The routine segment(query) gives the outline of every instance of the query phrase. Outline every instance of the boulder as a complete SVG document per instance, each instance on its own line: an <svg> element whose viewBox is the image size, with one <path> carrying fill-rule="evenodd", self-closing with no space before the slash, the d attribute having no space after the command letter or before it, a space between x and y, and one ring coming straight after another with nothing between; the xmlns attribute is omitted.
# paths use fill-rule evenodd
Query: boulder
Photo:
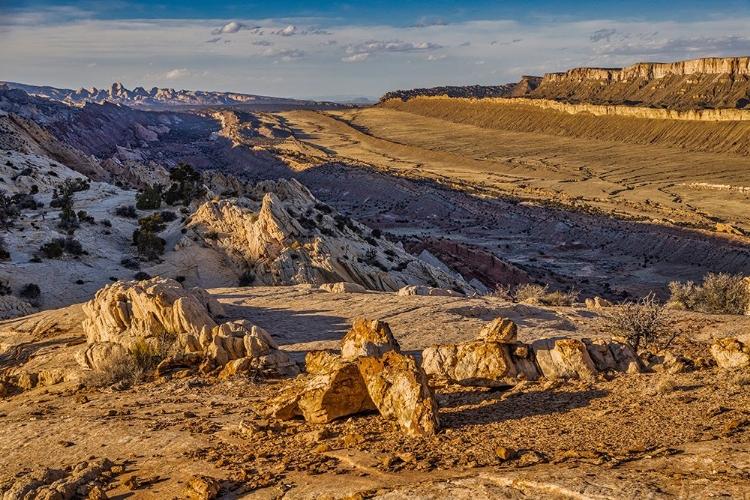
<svg viewBox="0 0 750 500"><path fill-rule="evenodd" d="M745 344L735 338L722 338L714 340L711 348L711 353L716 361L717 365L721 368L728 369L737 369L750 367L750 344Z"/></svg>
<svg viewBox="0 0 750 500"><path fill-rule="evenodd" d="M536 380L539 375L533 360L529 357L528 349L525 345L517 346L492 342L473 341L458 344L434 345L424 350L422 357L422 368L428 377L468 386L491 387L505 387L514 385L520 380Z"/></svg>
<svg viewBox="0 0 750 500"><path fill-rule="evenodd" d="M305 368L307 373L314 375L330 373L344 366L346 363L337 352L330 350L314 350L307 353L305 357Z"/></svg>
<svg viewBox="0 0 750 500"><path fill-rule="evenodd" d="M411 296L413 295L426 296L462 297L466 296L464 294L453 290L439 288L422 285L408 285L399 289L397 293L398 296Z"/></svg>
<svg viewBox="0 0 750 500"><path fill-rule="evenodd" d="M564 339L542 339L534 341L531 345L534 356L543 376L549 379L562 378L577 378L585 380L595 379L597 372L596 367L582 341L566 338Z"/></svg>
<svg viewBox="0 0 750 500"><path fill-rule="evenodd" d="M205 328L212 328L216 326L211 310L217 315L223 314L223 308L202 289L185 290L177 281L161 278L154 278L146 281L121 281L106 286L97 292L94 298L83 305L83 310L86 316L83 327L89 343L100 342L115 342L128 346L140 338L154 337L165 334L177 337L185 344L190 344L188 336L197 336Z"/></svg>
<svg viewBox="0 0 750 500"><path fill-rule="evenodd" d="M517 340L517 327L515 323L509 319L500 317L495 319L484 325L479 334L478 339L488 342L507 343L515 343Z"/></svg>
<svg viewBox="0 0 750 500"><path fill-rule="evenodd" d="M328 283L320 285L319 289L326 291L330 293L366 293L367 289L359 284L348 282L339 282L335 283Z"/></svg>
<svg viewBox="0 0 750 500"><path fill-rule="evenodd" d="M372 402L384 418L395 420L403 431L409 436L433 436L440 429L438 407L433 393L428 384L426 375L413 358L395 351L390 351L379 357L363 357L358 360L359 369Z"/></svg>
<svg viewBox="0 0 750 500"><path fill-rule="evenodd" d="M582 339L583 342L597 370L601 372L617 371L617 364L610 350L607 342L603 339Z"/></svg>
<svg viewBox="0 0 750 500"><path fill-rule="evenodd" d="M352 360L364 356L380 356L389 351L393 351L400 352L400 347L393 335L387 323L376 320L371 320L363 318L357 318L353 326L341 341L341 357L345 360Z"/></svg>
<svg viewBox="0 0 750 500"><path fill-rule="evenodd" d="M113 362L121 362L129 357L129 351L121 344L113 342L97 342L88 345L86 349L77 352L75 358L79 365L88 370L104 370L110 368Z"/></svg>
<svg viewBox="0 0 750 500"><path fill-rule="evenodd" d="M619 372L628 373L638 373L642 371L643 366L641 361L632 347L623 339L616 338L608 342L608 347L612 355L615 362L615 370Z"/></svg>
<svg viewBox="0 0 750 500"><path fill-rule="evenodd" d="M507 378L512 364L508 347L500 343L476 341L458 344L434 345L424 350L422 358L422 367L427 376L463 385L493 387L502 387L514 384Z"/></svg>
<svg viewBox="0 0 750 500"><path fill-rule="evenodd" d="M218 497L221 490L221 483L216 479L208 476L198 475L192 475L185 486L183 493L183 498L193 500L212 500Z"/></svg>
<svg viewBox="0 0 750 500"><path fill-rule="evenodd" d="M300 412L307 422L316 423L327 423L337 418L377 409L370 396L357 364L352 362L334 371L314 377L307 384L297 403Z"/></svg>

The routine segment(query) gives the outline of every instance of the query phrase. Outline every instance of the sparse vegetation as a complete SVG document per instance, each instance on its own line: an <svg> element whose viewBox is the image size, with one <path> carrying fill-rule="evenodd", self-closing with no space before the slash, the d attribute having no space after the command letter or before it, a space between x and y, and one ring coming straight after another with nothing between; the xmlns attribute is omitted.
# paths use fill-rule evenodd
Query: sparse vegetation
<svg viewBox="0 0 750 500"><path fill-rule="evenodd" d="M11 287L5 282L0 281L0 296L11 295L12 291Z"/></svg>
<svg viewBox="0 0 750 500"><path fill-rule="evenodd" d="M91 187L88 179L75 178L65 180L54 188L52 200L49 206L61 209L59 226L64 229L74 229L78 224L78 220L77 215L73 208L75 193L85 191Z"/></svg>
<svg viewBox="0 0 750 500"><path fill-rule="evenodd" d="M548 289L548 285L528 284L524 284L517 287L514 292L513 297L516 302L541 303L542 299L547 293Z"/></svg>
<svg viewBox="0 0 750 500"><path fill-rule="evenodd" d="M0 227L4 228L8 228L13 222L18 215L18 210L12 200L5 191L0 190Z"/></svg>
<svg viewBox="0 0 750 500"><path fill-rule="evenodd" d="M139 270L140 268L140 262L136 259L129 257L125 257L120 260L120 265L128 269L135 270Z"/></svg>
<svg viewBox="0 0 750 500"><path fill-rule="evenodd" d="M65 252L75 256L79 256L85 253L80 242L71 236L64 238L56 238L42 245L37 253L37 256L43 256L49 259L54 259L61 258Z"/></svg>
<svg viewBox="0 0 750 500"><path fill-rule="evenodd" d="M238 279L238 286L242 287L246 287L252 285L256 278L255 274L250 271L251 270L247 270L242 273Z"/></svg>
<svg viewBox="0 0 750 500"><path fill-rule="evenodd" d="M650 294L636 302L627 302L608 309L608 312L604 319L605 327L615 335L623 337L636 351L641 347L660 342L665 336L667 332L666 317L666 307L655 298L654 294Z"/></svg>
<svg viewBox="0 0 750 500"><path fill-rule="evenodd" d="M567 291L553 291L542 296L540 300L544 305L559 306L565 306L569 307L574 305L577 301L580 293L573 288L572 288Z"/></svg>
<svg viewBox="0 0 750 500"><path fill-rule="evenodd" d="M164 253L166 241L156 234L164 230L166 226L161 215L157 213L139 219L139 228L134 231L132 237L133 243L136 247L139 255L144 259L150 261L156 259Z"/></svg>
<svg viewBox="0 0 750 500"><path fill-rule="evenodd" d="M159 184L154 184L156 185L147 187L143 192L136 195L136 203L135 207L140 210L158 209L161 206L163 186Z"/></svg>
<svg viewBox="0 0 750 500"><path fill-rule="evenodd" d="M704 277L702 286L689 281L685 283L673 282L669 284L671 295L668 305L674 308L697 311L715 314L744 314L750 304L750 284L741 274L734 275L723 273L716 274L710 273Z"/></svg>
<svg viewBox="0 0 750 500"><path fill-rule="evenodd" d="M170 187L163 197L165 202L170 205L174 205L180 203L187 207L193 200L197 199L205 194L205 189L202 184L200 173L194 170L191 166L184 163L180 163L177 167L170 172L170 179L172 183Z"/></svg>
<svg viewBox="0 0 750 500"><path fill-rule="evenodd" d="M10 260L11 257L9 252L6 250L5 245L5 240L0 234L0 262Z"/></svg>
<svg viewBox="0 0 750 500"><path fill-rule="evenodd" d="M19 295L20 297L28 301L32 306L37 307L41 304L41 292L40 288L37 284L31 283L27 283L20 288Z"/></svg>
<svg viewBox="0 0 750 500"><path fill-rule="evenodd" d="M126 218L130 218L133 219L137 218L137 212L135 206L131 205L123 205L115 208L115 215Z"/></svg>
<svg viewBox="0 0 750 500"><path fill-rule="evenodd" d="M134 279L139 281L151 279L151 275L145 272L141 271L139 271L134 275Z"/></svg>

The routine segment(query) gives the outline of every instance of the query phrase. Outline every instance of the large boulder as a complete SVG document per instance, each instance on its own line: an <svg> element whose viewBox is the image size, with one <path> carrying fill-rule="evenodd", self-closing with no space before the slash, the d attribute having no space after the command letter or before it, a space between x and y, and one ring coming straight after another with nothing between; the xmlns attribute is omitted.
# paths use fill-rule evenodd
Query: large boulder
<svg viewBox="0 0 750 500"><path fill-rule="evenodd" d="M483 326L479 334L478 339L488 342L506 343L508 344L517 342L517 325L511 320L506 318L498 317Z"/></svg>
<svg viewBox="0 0 750 500"><path fill-rule="evenodd" d="M379 357L363 357L358 360L359 369L371 399L383 417L395 420L406 434L412 436L433 436L440 428L437 404L433 393L427 382L427 378L423 371L413 358L395 351L390 351Z"/></svg>
<svg viewBox="0 0 750 500"><path fill-rule="evenodd" d="M498 387L513 385L508 377L512 363L507 345L491 342L467 342L462 344L433 345L423 351L422 364L425 373L430 377L464 385L475 386Z"/></svg>
<svg viewBox="0 0 750 500"><path fill-rule="evenodd" d="M332 350L314 350L308 352L305 357L305 369L308 374L314 375L330 373L343 367L348 362L343 360L339 354Z"/></svg>
<svg viewBox="0 0 750 500"><path fill-rule="evenodd" d="M341 341L341 355L344 360L352 360L364 356L379 356L389 351L400 351L400 347L397 341L393 335L388 324L377 320L371 320L363 318L357 318L353 326Z"/></svg>
<svg viewBox="0 0 750 500"><path fill-rule="evenodd" d="M714 340L711 348L711 352L717 364L720 368L731 369L750 368L750 344L745 344L735 338L722 338Z"/></svg>
<svg viewBox="0 0 750 500"><path fill-rule="evenodd" d="M178 338L184 342L188 342L187 336L198 336L204 328L210 329L216 326L215 319L224 314L222 306L204 290L198 288L191 290L184 289L181 284L171 279L155 278L145 281L121 281L106 286L97 292L94 298L83 305L83 310L86 316L83 326L89 343L100 342L114 342L129 346L139 339L167 335Z"/></svg>
<svg viewBox="0 0 750 500"><path fill-rule="evenodd" d="M583 342L565 337L564 339L542 339L534 341L531 345L534 356L543 376L549 379L562 378L577 378L585 380L593 380L597 374L597 369Z"/></svg>
<svg viewBox="0 0 750 500"><path fill-rule="evenodd" d="M327 423L337 418L376 409L356 363L350 363L330 373L319 375L310 380L298 401L299 410L306 421L313 423Z"/></svg>

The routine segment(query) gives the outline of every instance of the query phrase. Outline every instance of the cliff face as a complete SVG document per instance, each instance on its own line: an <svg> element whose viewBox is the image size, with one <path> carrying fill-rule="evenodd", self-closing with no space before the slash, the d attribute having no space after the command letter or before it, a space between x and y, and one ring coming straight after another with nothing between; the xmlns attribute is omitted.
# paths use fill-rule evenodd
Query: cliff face
<svg viewBox="0 0 750 500"><path fill-rule="evenodd" d="M624 68L577 68L561 73L550 73L545 75L538 87L525 97L555 100L570 103L586 103L600 105L624 105L662 108L679 111L706 109L750 109L750 57L707 58L671 63L640 63Z"/></svg>

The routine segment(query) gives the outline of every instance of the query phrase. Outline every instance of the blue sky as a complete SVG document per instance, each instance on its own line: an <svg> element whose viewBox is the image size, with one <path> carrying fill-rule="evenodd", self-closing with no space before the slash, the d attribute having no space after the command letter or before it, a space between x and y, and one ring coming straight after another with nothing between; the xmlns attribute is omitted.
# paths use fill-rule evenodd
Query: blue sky
<svg viewBox="0 0 750 500"><path fill-rule="evenodd" d="M619 67L641 61L673 61L700 57L750 55L750 0L661 2L655 1L484 1L348 1L307 2L291 1L253 2L144 1L120 0L79 2L0 0L0 80L68 87L105 87L118 80L128 87L151 86L227 91L295 97L348 96L377 97L390 89L440 85L499 84L515 81L523 74L540 75L577 66Z"/></svg>

